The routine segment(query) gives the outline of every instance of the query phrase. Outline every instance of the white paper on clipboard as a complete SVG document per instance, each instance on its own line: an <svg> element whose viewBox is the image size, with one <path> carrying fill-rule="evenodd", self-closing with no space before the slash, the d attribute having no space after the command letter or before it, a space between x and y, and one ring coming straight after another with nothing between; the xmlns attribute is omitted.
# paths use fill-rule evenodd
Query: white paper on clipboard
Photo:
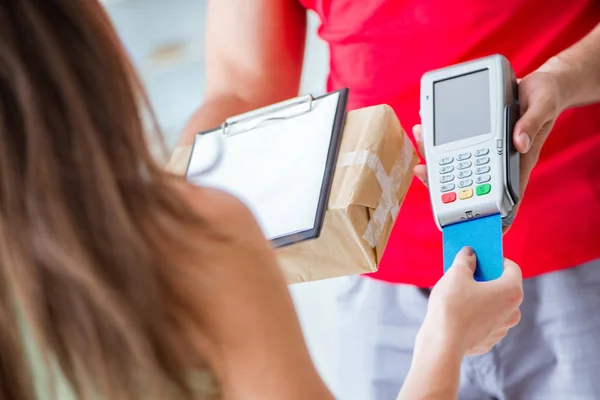
<svg viewBox="0 0 600 400"><path fill-rule="evenodd" d="M250 208L268 240L314 229L318 212L318 206L323 194L324 177L331 159L330 150L335 129L336 116L340 105L341 92L334 92L323 97L312 100L311 111L304 113L297 112L305 106L301 104L279 110L269 115L269 120L257 126L257 121L250 119L232 126L231 131L225 138L221 162L216 168L205 174L191 178L193 183L223 190L237 197ZM195 172L205 170L215 160L219 143L215 135L223 135L223 130L216 130L196 137L188 168L188 176L193 176Z"/></svg>

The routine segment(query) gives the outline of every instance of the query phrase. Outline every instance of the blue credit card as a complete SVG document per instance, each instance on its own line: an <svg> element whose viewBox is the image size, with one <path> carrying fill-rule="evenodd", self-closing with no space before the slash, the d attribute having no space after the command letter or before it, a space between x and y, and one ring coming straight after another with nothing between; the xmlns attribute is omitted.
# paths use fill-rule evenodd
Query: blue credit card
<svg viewBox="0 0 600 400"><path fill-rule="evenodd" d="M472 247L477 257L477 267L474 278L478 281L488 281L496 279L502 275L503 271L502 228L502 222L500 213L489 216L465 221L447 226L442 229L443 235L443 245L444 273L450 268L456 255L463 247L468 246Z"/></svg>

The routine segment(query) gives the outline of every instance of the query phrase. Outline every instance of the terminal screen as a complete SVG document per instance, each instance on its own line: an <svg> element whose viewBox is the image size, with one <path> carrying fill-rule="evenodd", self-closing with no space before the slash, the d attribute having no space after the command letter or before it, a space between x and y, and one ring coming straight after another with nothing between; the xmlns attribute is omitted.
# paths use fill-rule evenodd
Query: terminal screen
<svg viewBox="0 0 600 400"><path fill-rule="evenodd" d="M475 72L435 82L433 94L434 102L434 146L437 146L489 133L491 132L491 115L489 69Z"/></svg>

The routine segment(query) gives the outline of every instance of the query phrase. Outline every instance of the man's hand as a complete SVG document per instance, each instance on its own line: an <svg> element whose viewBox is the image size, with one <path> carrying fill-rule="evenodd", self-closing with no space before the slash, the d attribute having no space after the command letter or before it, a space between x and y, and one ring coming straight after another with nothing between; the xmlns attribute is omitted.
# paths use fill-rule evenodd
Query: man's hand
<svg viewBox="0 0 600 400"><path fill-rule="evenodd" d="M532 171L538 160L542 147L549 135L557 118L565 108L563 90L556 75L550 72L535 71L519 81L519 97L521 117L516 124L513 134L513 141L517 150L522 154L520 161L520 192L522 197Z"/></svg>
<svg viewBox="0 0 600 400"><path fill-rule="evenodd" d="M517 150L522 154L520 161L520 191L522 199L532 171L538 160L543 145L548 137L557 118L566 107L564 100L564 90L561 86L560 81L554 73L537 70L519 81L519 96L521 117L516 124L513 134L513 141ZM412 130L418 145L419 152L425 157L421 125L415 125ZM425 165L421 164L414 167L414 174L427 186L427 170ZM515 209L515 214L518 210L518 204Z"/></svg>
<svg viewBox="0 0 600 400"><path fill-rule="evenodd" d="M206 83L205 95L202 106L191 117L183 130L179 146L187 146L192 144L198 132L219 126L226 118L290 98L298 95L304 55L306 32L306 10L298 0L216 0L207 2L206 19L205 57Z"/></svg>
<svg viewBox="0 0 600 400"><path fill-rule="evenodd" d="M600 102L600 24L598 24L586 37L549 60L534 72L519 81L519 96L521 116L514 129L513 140L518 151L523 154L520 164L520 190L522 198L531 173L539 158L542 147L549 135L556 120L562 111L568 108ZM417 124L413 129L420 153L424 156L421 126ZM427 185L427 171L425 165L417 165L414 171L416 176Z"/></svg>

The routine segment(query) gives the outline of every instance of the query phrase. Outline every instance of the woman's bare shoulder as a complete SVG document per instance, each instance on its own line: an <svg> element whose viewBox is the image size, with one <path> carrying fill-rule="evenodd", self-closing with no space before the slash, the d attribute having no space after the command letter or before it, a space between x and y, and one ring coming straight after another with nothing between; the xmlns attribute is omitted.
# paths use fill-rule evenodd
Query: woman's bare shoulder
<svg viewBox="0 0 600 400"><path fill-rule="evenodd" d="M330 399L331 397L311 361L285 280L277 261L275 252L248 208L237 198L219 190L183 185L179 190L202 219L211 224L213 229L224 233L230 239L212 242L205 253L201 255L202 265L190 264L185 284L190 286L189 292L197 301L198 313L202 316L206 343L204 347L207 360L220 379L224 390L236 398ZM269 376L268 384L264 383L265 371Z"/></svg>
<svg viewBox="0 0 600 400"><path fill-rule="evenodd" d="M232 195L221 190L207 187L200 187L187 184L179 184L178 189L190 206L200 217L211 225L224 229L228 232L233 234L242 230L250 230L246 233L255 234L261 233L257 223L252 213L244 203Z"/></svg>

